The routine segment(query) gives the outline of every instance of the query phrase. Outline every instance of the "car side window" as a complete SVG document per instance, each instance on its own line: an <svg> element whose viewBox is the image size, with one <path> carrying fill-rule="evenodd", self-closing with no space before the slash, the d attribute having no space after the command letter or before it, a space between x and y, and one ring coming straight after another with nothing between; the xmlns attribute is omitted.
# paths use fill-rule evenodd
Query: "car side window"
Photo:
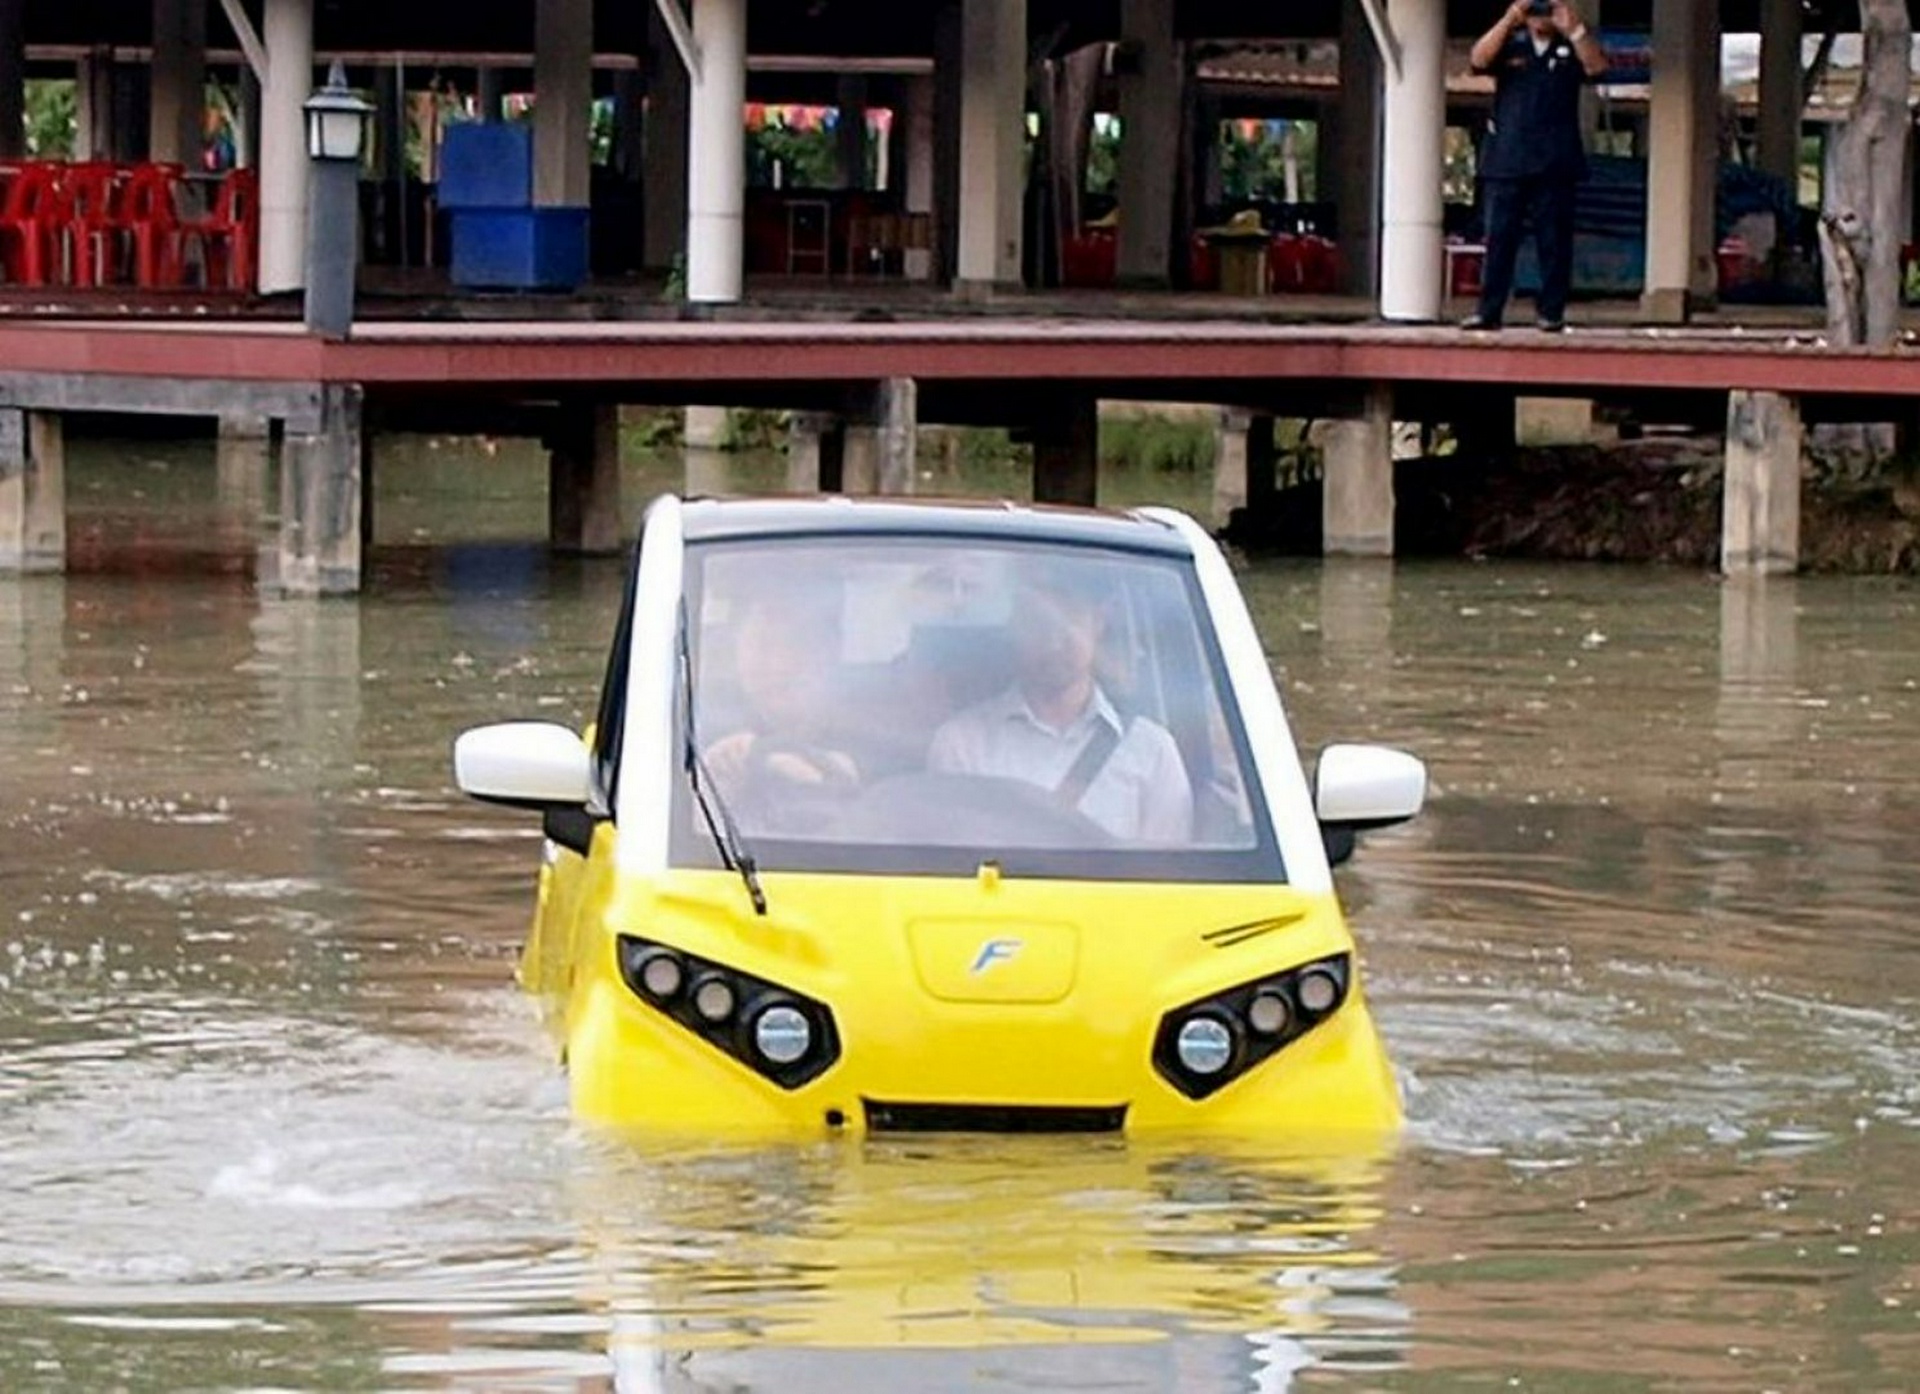
<svg viewBox="0 0 1920 1394"><path fill-rule="evenodd" d="M630 662L632 621L635 605L640 552L644 541L644 534L633 548L623 588L622 600L603 681L595 724L592 757L593 799L595 810L610 819L615 808Z"/></svg>

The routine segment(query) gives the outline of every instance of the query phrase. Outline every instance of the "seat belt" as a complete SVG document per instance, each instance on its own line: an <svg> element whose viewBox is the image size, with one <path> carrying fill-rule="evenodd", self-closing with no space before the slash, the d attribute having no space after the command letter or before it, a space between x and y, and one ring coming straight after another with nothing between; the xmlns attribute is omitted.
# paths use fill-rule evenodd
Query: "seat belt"
<svg viewBox="0 0 1920 1394"><path fill-rule="evenodd" d="M1053 797L1060 806L1075 810L1090 788L1109 762L1123 737L1111 724L1101 720L1088 742L1053 792Z"/></svg>

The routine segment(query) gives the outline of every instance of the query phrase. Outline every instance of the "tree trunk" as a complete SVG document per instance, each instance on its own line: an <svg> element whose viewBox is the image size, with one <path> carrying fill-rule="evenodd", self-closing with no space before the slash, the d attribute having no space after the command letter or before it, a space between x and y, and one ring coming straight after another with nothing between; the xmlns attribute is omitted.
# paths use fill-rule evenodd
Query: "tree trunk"
<svg viewBox="0 0 1920 1394"><path fill-rule="evenodd" d="M1897 339L1901 304L1902 199L1908 158L1911 28L1906 0L1859 0L1864 47L1861 81L1849 118L1839 131L1820 230L1828 312L1829 341L1837 346L1885 346Z"/></svg>

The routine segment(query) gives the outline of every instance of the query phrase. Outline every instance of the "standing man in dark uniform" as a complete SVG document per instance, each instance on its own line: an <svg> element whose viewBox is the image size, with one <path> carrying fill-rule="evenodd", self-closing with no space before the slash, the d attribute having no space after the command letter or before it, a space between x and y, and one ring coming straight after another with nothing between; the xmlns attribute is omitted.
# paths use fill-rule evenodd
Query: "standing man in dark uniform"
<svg viewBox="0 0 1920 1394"><path fill-rule="evenodd" d="M1605 72L1607 60L1601 45L1565 0L1514 0L1498 22L1475 43L1469 56L1474 71L1495 77L1493 112L1479 160L1486 247L1483 287L1478 308L1463 327L1488 330L1500 327L1511 289L1523 222L1532 222L1542 282L1536 305L1540 330L1562 331L1571 274L1574 192L1586 169L1578 102L1583 84Z"/></svg>

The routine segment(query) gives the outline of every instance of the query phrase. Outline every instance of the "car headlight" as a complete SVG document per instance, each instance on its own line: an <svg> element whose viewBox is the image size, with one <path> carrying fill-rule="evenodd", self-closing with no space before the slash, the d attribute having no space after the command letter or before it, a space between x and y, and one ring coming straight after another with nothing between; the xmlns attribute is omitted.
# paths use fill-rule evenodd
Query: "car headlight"
<svg viewBox="0 0 1920 1394"><path fill-rule="evenodd" d="M823 1074L839 1058L840 1050L833 1016L826 1007L787 988L662 944L629 936L620 936L616 945L622 977L642 1002L782 1087L794 1089Z"/></svg>
<svg viewBox="0 0 1920 1394"><path fill-rule="evenodd" d="M1189 1099L1202 1099L1254 1067L1335 1014L1347 997L1351 980L1351 956L1342 954L1234 987L1166 1013L1157 1032L1153 1053L1156 1070Z"/></svg>

